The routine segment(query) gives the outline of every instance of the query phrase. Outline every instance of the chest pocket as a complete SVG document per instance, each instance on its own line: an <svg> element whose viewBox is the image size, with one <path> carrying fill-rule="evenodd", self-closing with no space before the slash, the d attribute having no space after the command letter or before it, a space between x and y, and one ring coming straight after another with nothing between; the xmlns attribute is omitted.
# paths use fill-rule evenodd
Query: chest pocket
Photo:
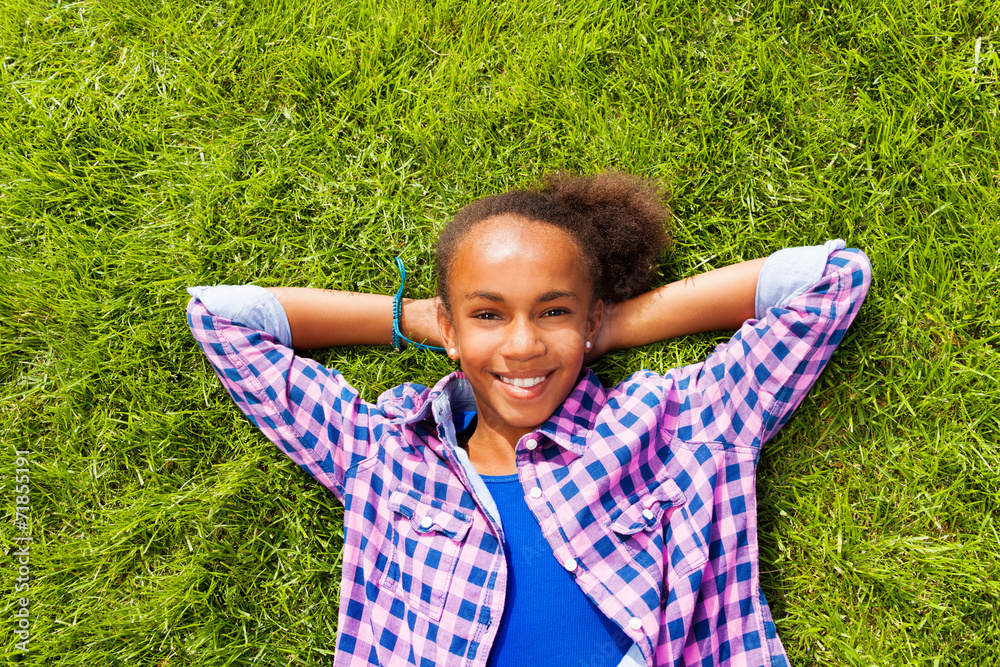
<svg viewBox="0 0 1000 667"><path fill-rule="evenodd" d="M463 509L426 496L413 489L400 486L390 495L389 506L393 513L393 550L392 561L386 569L379 584L383 589L395 591L412 606L435 620L440 620L447 595L464 542L472 522L472 515Z"/></svg>
<svg viewBox="0 0 1000 667"><path fill-rule="evenodd" d="M623 499L609 514L606 524L633 557L638 565L653 572L657 579L667 584L663 570L669 564L674 576L683 576L704 564L708 557L707 544L698 531L686 506L686 498L674 481L668 477L663 477L651 486Z"/></svg>

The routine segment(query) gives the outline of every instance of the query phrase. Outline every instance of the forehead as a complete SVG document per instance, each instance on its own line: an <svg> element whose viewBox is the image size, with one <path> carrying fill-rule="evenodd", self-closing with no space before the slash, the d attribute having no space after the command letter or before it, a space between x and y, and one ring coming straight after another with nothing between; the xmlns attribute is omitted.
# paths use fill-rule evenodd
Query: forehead
<svg viewBox="0 0 1000 667"><path fill-rule="evenodd" d="M498 283L490 288L509 287L531 287L549 289L570 287L582 296L584 291L590 292L582 253L572 236L565 230L543 223L537 223L510 216L496 216L485 221L469 232L456 253L451 269L450 284L452 295L461 297L471 284Z"/></svg>
<svg viewBox="0 0 1000 667"><path fill-rule="evenodd" d="M470 231L460 250L471 249L482 256L497 257L514 257L525 253L532 254L566 255L575 258L581 256L580 249L570 233L556 226L539 222L533 222L517 216L500 215L487 219Z"/></svg>

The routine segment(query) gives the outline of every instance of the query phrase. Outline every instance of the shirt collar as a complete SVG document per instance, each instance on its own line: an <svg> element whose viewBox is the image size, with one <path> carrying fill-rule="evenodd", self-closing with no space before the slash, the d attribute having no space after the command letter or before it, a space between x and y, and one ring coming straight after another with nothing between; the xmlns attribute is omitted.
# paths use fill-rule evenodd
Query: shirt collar
<svg viewBox="0 0 1000 667"><path fill-rule="evenodd" d="M604 388L592 370L585 368L581 373L578 383L552 416L535 430L576 456L582 456L586 450L588 434L593 430L598 414L606 399ZM427 401L415 412L402 421L407 425L429 418L429 412L438 425L443 425L452 420L453 413L476 411L476 405L471 386L462 372L454 372L441 379L431 390Z"/></svg>
<svg viewBox="0 0 1000 667"><path fill-rule="evenodd" d="M583 456L586 450L589 434L593 431L599 411L606 401L605 390L591 369L585 367L576 386L551 417L536 430L541 433L568 451L577 456Z"/></svg>
<svg viewBox="0 0 1000 667"><path fill-rule="evenodd" d="M432 415L435 422L439 425L443 425L451 420L451 415L455 412L474 412L476 408L475 399L471 386L461 371L451 373L438 381L430 391L425 402L413 413L402 420L402 424L412 424L427 419Z"/></svg>

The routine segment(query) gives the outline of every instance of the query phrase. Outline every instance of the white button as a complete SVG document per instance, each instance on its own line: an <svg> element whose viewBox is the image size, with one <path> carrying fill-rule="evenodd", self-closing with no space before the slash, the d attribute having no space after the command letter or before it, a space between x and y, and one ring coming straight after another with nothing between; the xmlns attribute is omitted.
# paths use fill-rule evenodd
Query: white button
<svg viewBox="0 0 1000 667"><path fill-rule="evenodd" d="M525 443L526 448L530 451L536 450L538 444L537 440L533 438L529 438Z"/></svg>
<svg viewBox="0 0 1000 667"><path fill-rule="evenodd" d="M574 558L569 558L564 561L563 566L567 571L572 572L577 568L577 562Z"/></svg>
<svg viewBox="0 0 1000 667"><path fill-rule="evenodd" d="M424 529L429 529L433 524L433 519L429 516L424 516L420 522L420 527Z"/></svg>
<svg viewBox="0 0 1000 667"><path fill-rule="evenodd" d="M655 515L654 514L649 508L643 510L642 515L647 521L649 521L653 520Z"/></svg>
<svg viewBox="0 0 1000 667"><path fill-rule="evenodd" d="M634 630L640 630L642 627L642 623L640 619L636 617L632 617L629 621L629 627Z"/></svg>
<svg viewBox="0 0 1000 667"><path fill-rule="evenodd" d="M540 498L542 494L540 487L534 487L529 491L530 498L536 499Z"/></svg>

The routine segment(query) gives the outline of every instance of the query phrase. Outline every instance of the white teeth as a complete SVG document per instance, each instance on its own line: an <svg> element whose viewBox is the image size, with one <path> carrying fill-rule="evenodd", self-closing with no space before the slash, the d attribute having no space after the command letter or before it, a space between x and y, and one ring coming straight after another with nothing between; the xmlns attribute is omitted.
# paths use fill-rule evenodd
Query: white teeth
<svg viewBox="0 0 1000 667"><path fill-rule="evenodd" d="M526 388L535 386L545 380L545 376L533 378L511 378L500 376L500 379L505 383L521 388Z"/></svg>

